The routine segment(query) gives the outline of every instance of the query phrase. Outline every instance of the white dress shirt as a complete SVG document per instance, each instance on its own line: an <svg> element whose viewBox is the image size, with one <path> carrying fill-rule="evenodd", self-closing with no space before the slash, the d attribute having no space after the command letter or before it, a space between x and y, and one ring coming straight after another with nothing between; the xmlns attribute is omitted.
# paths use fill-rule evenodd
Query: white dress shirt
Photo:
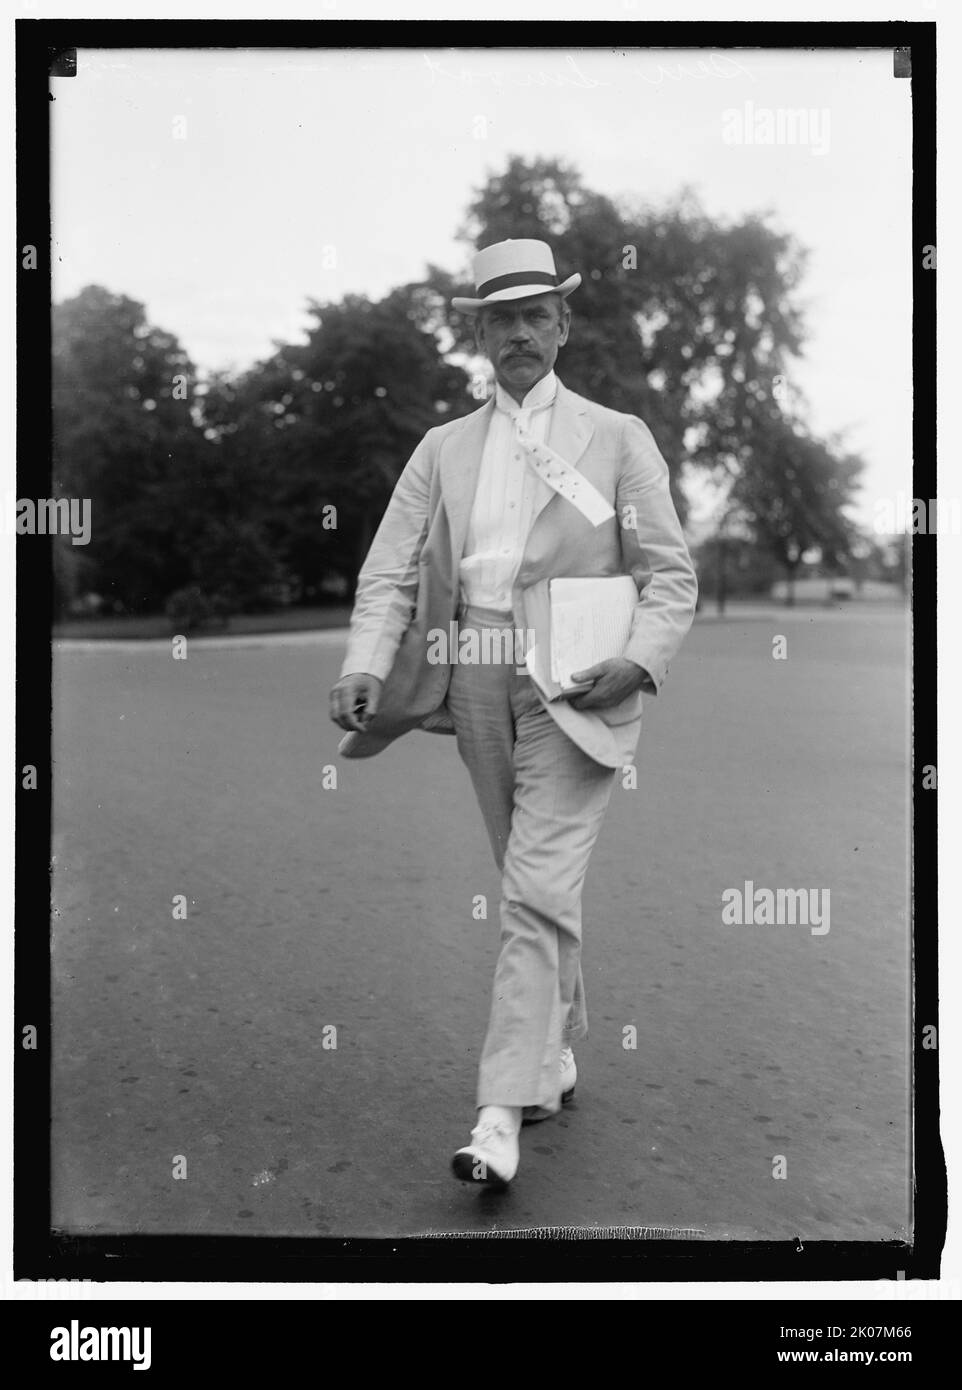
<svg viewBox="0 0 962 1390"><path fill-rule="evenodd" d="M527 431L537 442L546 442L557 386L557 377L552 370L531 388L520 407L500 385L496 383L495 402L484 446L476 490L459 571L461 601L465 604L493 609L506 614L512 611L512 587L522 559L531 524L543 504L552 497L552 489L533 471L514 435L514 420L518 415Z"/></svg>

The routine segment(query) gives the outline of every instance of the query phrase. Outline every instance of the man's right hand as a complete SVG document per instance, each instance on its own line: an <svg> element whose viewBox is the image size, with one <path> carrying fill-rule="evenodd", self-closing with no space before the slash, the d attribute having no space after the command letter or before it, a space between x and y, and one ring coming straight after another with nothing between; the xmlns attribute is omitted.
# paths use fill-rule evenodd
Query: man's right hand
<svg viewBox="0 0 962 1390"><path fill-rule="evenodd" d="M376 713L383 685L382 681L367 673L345 674L330 691L330 718L343 729L350 731L364 732L372 716Z"/></svg>

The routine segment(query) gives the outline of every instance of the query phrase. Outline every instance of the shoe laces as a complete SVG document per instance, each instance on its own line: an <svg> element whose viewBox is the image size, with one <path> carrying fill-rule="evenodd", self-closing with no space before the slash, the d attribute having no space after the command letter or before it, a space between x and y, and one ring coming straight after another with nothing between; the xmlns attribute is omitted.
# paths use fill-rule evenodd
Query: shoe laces
<svg viewBox="0 0 962 1390"><path fill-rule="evenodd" d="M482 1146L493 1139L508 1140L514 1136L514 1132L509 1124L503 1120L486 1120L475 1127L471 1132L472 1138L478 1146Z"/></svg>

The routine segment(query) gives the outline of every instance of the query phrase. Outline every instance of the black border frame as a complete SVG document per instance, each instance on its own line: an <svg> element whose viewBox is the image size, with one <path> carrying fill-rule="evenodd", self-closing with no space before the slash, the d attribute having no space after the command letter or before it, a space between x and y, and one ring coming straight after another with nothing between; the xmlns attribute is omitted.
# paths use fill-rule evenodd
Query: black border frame
<svg viewBox="0 0 962 1390"><path fill-rule="evenodd" d="M50 910L52 590L49 540L20 538L16 547L17 604L14 1099L14 1278L26 1279L260 1282L466 1282L838 1280L938 1278L946 1219L946 1176L939 1130L939 1050L922 1048L923 1030L938 1023L937 790L922 790L923 768L937 763L936 646L936 539L913 536L913 866L915 1227L913 1242L567 1241L473 1237L354 1239L191 1236L67 1236L50 1231ZM224 20L49 20L16 20L17 286L17 496L51 495L49 108L51 63L68 61L71 48L340 48L667 48L896 48L910 50L913 124L913 496L936 498L936 271L922 268L923 247L935 243L935 22L516 22L508 25L479 22ZM23 791L19 772L27 762L37 767L39 790ZM37 246L39 270L22 270L20 247ZM23 1026L38 1026L38 1047L30 1052L19 1045ZM843 242L840 254L858 254Z"/></svg>

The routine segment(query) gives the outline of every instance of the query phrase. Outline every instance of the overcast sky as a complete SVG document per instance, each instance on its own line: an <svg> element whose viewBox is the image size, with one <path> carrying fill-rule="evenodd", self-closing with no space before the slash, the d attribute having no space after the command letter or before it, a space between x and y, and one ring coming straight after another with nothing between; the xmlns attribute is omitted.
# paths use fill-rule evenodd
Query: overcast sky
<svg viewBox="0 0 962 1390"><path fill-rule="evenodd" d="M144 302L151 321L176 334L200 368L243 367L270 353L275 338L299 342L306 324L305 302L359 291L374 296L421 275L428 260L459 271L467 254L455 235L473 191L512 154L562 158L578 166L589 186L612 196L663 200L690 184L710 215L729 217L769 209L776 227L790 231L812 252L803 291L810 329L805 356L793 374L811 402L811 424L822 433L842 429L867 463L858 516L870 526L876 500L911 491L911 140L909 83L893 77L891 52L478 50L80 51L77 78L53 80L54 297L61 301L92 282ZM807 137L792 144L759 142L781 109L809 112ZM336 268L324 268L324 247L334 247Z"/></svg>

